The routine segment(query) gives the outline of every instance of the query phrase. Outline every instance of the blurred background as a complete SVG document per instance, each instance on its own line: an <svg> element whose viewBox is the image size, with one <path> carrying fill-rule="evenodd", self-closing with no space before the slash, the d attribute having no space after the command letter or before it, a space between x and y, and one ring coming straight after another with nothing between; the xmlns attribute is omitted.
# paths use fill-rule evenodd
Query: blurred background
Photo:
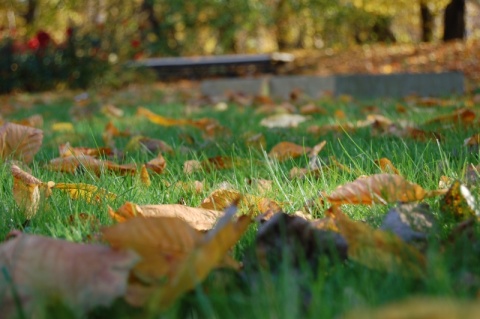
<svg viewBox="0 0 480 319"><path fill-rule="evenodd" d="M109 74L112 70L126 74L122 68L127 61L156 57L183 57L205 55L270 53L278 51L293 53L296 59L285 72L325 74L338 73L390 73L404 71L433 71L452 70L465 71L470 79L478 79L479 70L477 61L480 49L480 0L212 0L31 0L1 0L0 8L0 92L9 92L16 89L31 91L55 88L82 88L110 81L119 86L128 81Z"/></svg>

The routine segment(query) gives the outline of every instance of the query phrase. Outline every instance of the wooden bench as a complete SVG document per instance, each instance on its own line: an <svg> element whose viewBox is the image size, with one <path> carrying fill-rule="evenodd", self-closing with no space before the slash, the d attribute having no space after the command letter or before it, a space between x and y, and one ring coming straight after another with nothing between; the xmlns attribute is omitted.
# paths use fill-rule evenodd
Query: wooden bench
<svg viewBox="0 0 480 319"><path fill-rule="evenodd" d="M186 57L150 58L133 62L133 65L146 67L154 69L157 73L160 79L175 79L182 78L195 79L219 76L228 76L232 77L270 73L277 74L281 69L281 67L294 60L294 55L286 53L274 53L270 54L259 54L249 55L245 54L237 55L230 55L208 56Z"/></svg>

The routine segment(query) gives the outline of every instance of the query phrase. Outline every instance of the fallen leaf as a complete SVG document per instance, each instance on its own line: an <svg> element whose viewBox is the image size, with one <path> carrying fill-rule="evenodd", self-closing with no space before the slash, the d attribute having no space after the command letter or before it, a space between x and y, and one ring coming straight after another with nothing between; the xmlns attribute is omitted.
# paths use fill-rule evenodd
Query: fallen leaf
<svg viewBox="0 0 480 319"><path fill-rule="evenodd" d="M69 122L58 122L51 125L51 130L54 132L58 132L71 133L75 132L75 130L73 124Z"/></svg>
<svg viewBox="0 0 480 319"><path fill-rule="evenodd" d="M238 204L241 211L247 212L255 216L267 212L267 211L278 212L282 211L282 209L278 203L268 198L263 198L247 194L243 196ZM200 205L203 209L223 210L230 206L234 201L234 200L240 196L240 192L229 189L219 189L212 192L208 197L204 199Z"/></svg>
<svg viewBox="0 0 480 319"><path fill-rule="evenodd" d="M223 211L217 210L198 208L177 204L142 205L137 205L130 202L127 202L115 212L110 212L110 215L114 217L117 221L123 221L137 216L150 217L169 217L181 219L189 224L193 228L199 231L206 231L212 229L219 217L223 216Z"/></svg>
<svg viewBox="0 0 480 319"><path fill-rule="evenodd" d="M212 269L218 266L224 260L227 253L239 240L247 229L251 222L250 216L242 216L237 219L233 218L237 210L236 206L231 206L225 211L225 215L220 219L215 228L208 232L203 238L197 248L190 253L187 258L180 263L173 277L165 285L160 287L151 300L151 305L158 305L163 308L170 306L180 295L187 291L192 289L206 277Z"/></svg>
<svg viewBox="0 0 480 319"><path fill-rule="evenodd" d="M380 230L374 229L363 223L353 221L337 209L334 213L336 223L341 234L346 240L348 244L348 254L349 258L367 267L378 270L389 272L398 272L407 276L421 277L425 275L426 267L426 258L415 248L407 244L394 234Z"/></svg>
<svg viewBox="0 0 480 319"><path fill-rule="evenodd" d="M394 174L401 175L397 169L393 164L388 158L381 158L377 160L375 160L375 163L379 166L382 172L390 174Z"/></svg>
<svg viewBox="0 0 480 319"><path fill-rule="evenodd" d="M341 186L331 193L327 198L333 205L350 204L362 204L371 205L374 203L380 203L385 204L399 201L404 202L419 201L429 195L423 188L416 184L407 181L401 176L393 174L377 174L364 178L358 179L353 182Z"/></svg>
<svg viewBox="0 0 480 319"><path fill-rule="evenodd" d="M85 155L81 155L77 156L71 156L56 158L51 160L47 166L48 169L55 171L65 172L74 174L77 170L82 169L95 173L99 177L103 172L108 171L117 173L121 175L126 175L128 174L132 175L136 173L137 168L136 164L118 164L108 161L99 160L91 156Z"/></svg>
<svg viewBox="0 0 480 319"><path fill-rule="evenodd" d="M36 213L40 205L40 192L39 187L43 182L29 174L20 170L17 165L12 165L11 169L14 180L13 187L13 196L16 202L20 209L24 212L26 219L32 218Z"/></svg>
<svg viewBox="0 0 480 319"><path fill-rule="evenodd" d="M307 120L307 117L301 115L295 114L276 114L278 115L273 115L268 117L261 120L260 124L263 126L270 128L281 128L296 127Z"/></svg>
<svg viewBox="0 0 480 319"><path fill-rule="evenodd" d="M454 218L464 220L476 216L477 218L480 217L480 211L477 207L475 199L468 188L459 181L455 180L441 201L441 208L444 213L451 214Z"/></svg>
<svg viewBox="0 0 480 319"><path fill-rule="evenodd" d="M303 155L306 153L311 151L311 148L303 146L290 142L283 141L277 144L271 149L269 153L269 157L274 158L280 161L283 161L290 158L295 158Z"/></svg>
<svg viewBox="0 0 480 319"><path fill-rule="evenodd" d="M147 162L144 166L148 169L158 174L161 174L165 169L167 164L165 159L160 152L155 158Z"/></svg>
<svg viewBox="0 0 480 319"><path fill-rule="evenodd" d="M72 199L83 199L90 203L99 203L104 200L108 200L110 201L116 199L116 194L106 191L106 190L93 185L82 183L56 183L52 188L66 191Z"/></svg>
<svg viewBox="0 0 480 319"><path fill-rule="evenodd" d="M150 177L148 173L148 171L145 165L142 165L140 172L140 180L143 185L148 188L149 187L151 186L151 181Z"/></svg>
<svg viewBox="0 0 480 319"><path fill-rule="evenodd" d="M38 152L42 144L43 136L43 131L39 129L7 122L0 127L0 157L5 160L10 157L14 159L21 160L29 164L33 159L34 155Z"/></svg>
<svg viewBox="0 0 480 319"><path fill-rule="evenodd" d="M27 318L34 317L39 314L42 304L49 299L59 299L79 316L98 306L108 306L117 298L125 294L127 287L127 278L131 269L138 261L138 256L131 251L121 251L113 250L107 246L95 244L83 244L73 243L62 240L33 235L20 234L0 245L0 267L3 271L0 277L0 307L2 311L2 317L9 318L16 314L19 306Z"/></svg>
<svg viewBox="0 0 480 319"><path fill-rule="evenodd" d="M468 108L462 108L457 110L450 114L439 116L428 121L425 124L429 125L432 124L447 123L457 125L472 125L476 117L476 113Z"/></svg>

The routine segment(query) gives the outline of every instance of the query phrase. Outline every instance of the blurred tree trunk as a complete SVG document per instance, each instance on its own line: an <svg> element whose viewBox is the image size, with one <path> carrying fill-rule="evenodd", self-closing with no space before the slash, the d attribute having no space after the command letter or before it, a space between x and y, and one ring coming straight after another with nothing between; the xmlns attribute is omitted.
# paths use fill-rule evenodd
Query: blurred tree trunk
<svg viewBox="0 0 480 319"><path fill-rule="evenodd" d="M25 20L26 25L30 26L34 22L38 4L37 0L28 0L27 5L27 10L23 17Z"/></svg>
<svg viewBox="0 0 480 319"><path fill-rule="evenodd" d="M288 0L279 0L274 13L274 22L276 35L277 45L279 50L283 50L288 49L292 47L291 35L293 26L291 5Z"/></svg>
<svg viewBox="0 0 480 319"><path fill-rule="evenodd" d="M425 1L421 1L420 4L421 23L422 33L422 42L430 42L434 39L433 38L434 16Z"/></svg>
<svg viewBox="0 0 480 319"><path fill-rule="evenodd" d="M444 13L444 29L443 40L448 41L456 39L465 39L465 0L452 0L447 6Z"/></svg>

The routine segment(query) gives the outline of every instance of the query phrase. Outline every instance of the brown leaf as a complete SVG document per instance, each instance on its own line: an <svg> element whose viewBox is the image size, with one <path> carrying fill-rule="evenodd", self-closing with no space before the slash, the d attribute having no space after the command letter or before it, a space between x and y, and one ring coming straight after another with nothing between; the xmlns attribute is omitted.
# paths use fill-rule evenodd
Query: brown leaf
<svg viewBox="0 0 480 319"><path fill-rule="evenodd" d="M121 175L135 174L137 169L136 164L124 164L120 165L109 161L104 161L93 158L95 157L84 155L80 155L78 156L72 156L56 158L51 160L47 166L48 169L55 171L74 173L81 168L94 173L99 176L105 171L109 171L117 173Z"/></svg>
<svg viewBox="0 0 480 319"><path fill-rule="evenodd" d="M370 268L388 272L392 271L401 273L407 276L411 276L420 277L425 275L426 265L426 259L418 250L402 241L401 239L392 233L374 229L366 224L350 220L347 216L337 209L334 214L339 230L348 243L348 256L353 260Z"/></svg>
<svg viewBox="0 0 480 319"><path fill-rule="evenodd" d="M290 158L295 158L303 155L306 153L311 151L311 148L295 144L295 143L285 141L277 144L271 149L268 155L272 158L278 159L279 161L283 161Z"/></svg>
<svg viewBox="0 0 480 319"><path fill-rule="evenodd" d="M333 205L350 204L362 204L371 205L374 203L380 203L384 204L399 201L404 202L419 201L426 197L428 194L423 188L416 184L411 183L407 181L401 176L393 174L377 174L364 178L358 179L352 182L339 187L331 194L327 198Z"/></svg>
<svg viewBox="0 0 480 319"><path fill-rule="evenodd" d="M6 159L10 157L29 163L33 160L34 155L38 152L42 144L43 136L43 131L39 129L7 122L0 127L0 158Z"/></svg>
<svg viewBox="0 0 480 319"><path fill-rule="evenodd" d="M450 114L439 116L426 122L425 124L431 124L446 123L458 125L472 125L476 117L475 112L470 109L466 108L462 108L457 110Z"/></svg>
<svg viewBox="0 0 480 319"><path fill-rule="evenodd" d="M178 218L188 223L193 228L199 231L205 231L213 228L219 217L223 216L223 212L218 210L214 210L198 208L177 204L144 205L137 205L130 202L127 202L115 212L111 212L110 215L118 221L121 221L132 218L136 216L153 217L171 217Z"/></svg>
<svg viewBox="0 0 480 319"><path fill-rule="evenodd" d="M17 302L19 302L26 317L30 318L38 314L42 303L49 299L59 299L74 311L79 316L98 306L109 306L116 298L125 295L127 284L127 279L130 269L138 262L138 256L130 251L117 251L103 245L80 244L39 236L21 234L0 245L0 266L3 270L3 274L0 278L0 307L2 311L2 317L10 318L17 312Z"/></svg>
<svg viewBox="0 0 480 319"><path fill-rule="evenodd" d="M165 169L167 164L165 158L161 155L163 154L159 153L156 158L153 159L147 162L145 165L146 168L158 174L161 174Z"/></svg>
<svg viewBox="0 0 480 319"><path fill-rule="evenodd" d="M96 148L80 147L72 147L68 142L59 146L59 151L60 157L64 157L75 156L77 157L83 155L95 157L113 155L114 153L112 149L111 148L101 147Z"/></svg>
<svg viewBox="0 0 480 319"><path fill-rule="evenodd" d="M185 161L183 165L183 172L186 174L191 174L198 171L202 170L202 164L200 161L196 160L187 160L189 161Z"/></svg>

